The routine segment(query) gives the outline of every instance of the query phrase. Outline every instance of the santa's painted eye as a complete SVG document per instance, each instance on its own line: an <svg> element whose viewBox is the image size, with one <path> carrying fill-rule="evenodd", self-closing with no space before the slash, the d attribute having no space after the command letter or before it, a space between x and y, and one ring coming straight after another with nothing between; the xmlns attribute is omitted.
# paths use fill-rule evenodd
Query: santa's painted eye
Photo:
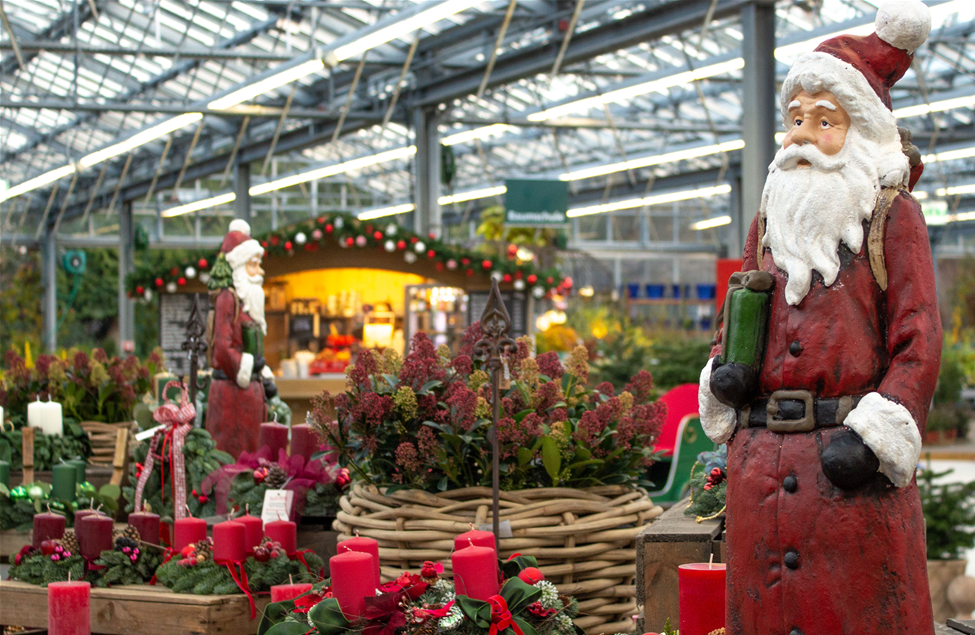
<svg viewBox="0 0 975 635"><path fill-rule="evenodd" d="M830 127L830 123L826 120L822 120L821 124L821 128L826 129Z"/></svg>
<svg viewBox="0 0 975 635"><path fill-rule="evenodd" d="M795 126L798 127L802 125L802 120L797 118L797 119L794 120Z"/></svg>

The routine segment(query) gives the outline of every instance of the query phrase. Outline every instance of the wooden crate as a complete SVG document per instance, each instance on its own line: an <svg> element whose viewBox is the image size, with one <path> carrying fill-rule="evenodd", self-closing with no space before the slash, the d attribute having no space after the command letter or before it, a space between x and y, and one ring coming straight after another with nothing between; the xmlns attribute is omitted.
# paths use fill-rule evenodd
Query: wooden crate
<svg viewBox="0 0 975 635"><path fill-rule="evenodd" d="M685 500L674 505L639 534L637 538L636 570L637 578L637 601L641 616L637 632L663 631L666 620L670 618L672 627L676 630L679 624L678 606L678 565L696 562L708 562L713 554L715 562L724 562L723 518L697 523L695 519L683 515L689 501Z"/></svg>
<svg viewBox="0 0 975 635"><path fill-rule="evenodd" d="M173 593L164 587L141 585L116 587L105 589L93 588L91 594L91 633L105 635L219 635L252 635L256 633L262 611L269 602L268 596L257 598L258 617L253 621L249 619L249 605L245 595L202 596ZM46 588L15 581L0 581L0 625L9 625L46 628L48 612Z"/></svg>

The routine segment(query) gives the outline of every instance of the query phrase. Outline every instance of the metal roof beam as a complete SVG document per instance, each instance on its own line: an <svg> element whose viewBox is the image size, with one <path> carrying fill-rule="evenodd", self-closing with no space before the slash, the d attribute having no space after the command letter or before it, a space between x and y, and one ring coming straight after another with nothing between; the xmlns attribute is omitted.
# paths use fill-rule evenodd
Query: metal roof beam
<svg viewBox="0 0 975 635"><path fill-rule="evenodd" d="M93 16L91 8L87 0L78 0L77 3L65 9L47 28L34 36L38 39L51 40L57 40L72 34L76 28L88 21ZM11 74L19 69L18 61L14 56L0 61L0 76ZM36 57L39 51L25 50L22 45L20 50L24 51L24 61L26 65ZM104 3L96 0L95 4L99 10ZM77 23L74 21L77 14ZM8 40L7 45L11 46Z"/></svg>
<svg viewBox="0 0 975 635"><path fill-rule="evenodd" d="M171 104L107 103L77 102L67 99L46 99L38 101L22 101L6 99L0 99L0 108L21 109L36 109L67 110L79 112L124 112L182 114L190 112L197 112L216 117L261 117L276 118L282 116L284 108L245 105L219 110L195 108L188 105ZM309 119L337 119L339 114L335 112L296 108L290 108L287 114L288 118ZM382 119L382 115L363 112L350 112L349 117L356 117Z"/></svg>
<svg viewBox="0 0 975 635"><path fill-rule="evenodd" d="M182 49L173 47L159 48L148 47L142 48L111 47L84 45L76 47L69 42L40 40L18 43L22 51L36 53L43 52L57 54L73 55L79 53L87 55L126 56L147 58L156 57L175 57L198 60L213 60L273 62L281 62L291 60L294 55L257 52L242 52L223 50L197 49L190 48ZM0 51L8 51L13 49L12 44L9 40L2 40L0 44Z"/></svg>

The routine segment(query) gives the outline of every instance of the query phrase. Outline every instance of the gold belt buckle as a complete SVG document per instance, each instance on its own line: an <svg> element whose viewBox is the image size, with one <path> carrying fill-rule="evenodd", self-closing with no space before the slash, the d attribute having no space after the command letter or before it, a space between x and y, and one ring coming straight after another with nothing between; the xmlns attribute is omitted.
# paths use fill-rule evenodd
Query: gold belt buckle
<svg viewBox="0 0 975 635"><path fill-rule="evenodd" d="M766 425L769 430L778 433L811 432L815 427L814 399L812 393L806 390L780 390L772 393L768 400ZM778 413L778 402L785 400L796 400L804 402L805 406L804 416L800 419L788 420L778 420L774 418Z"/></svg>

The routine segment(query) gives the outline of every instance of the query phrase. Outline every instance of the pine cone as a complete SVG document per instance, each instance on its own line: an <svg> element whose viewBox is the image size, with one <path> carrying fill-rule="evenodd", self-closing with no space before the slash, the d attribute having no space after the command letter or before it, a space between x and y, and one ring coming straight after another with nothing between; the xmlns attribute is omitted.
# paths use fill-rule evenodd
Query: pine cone
<svg viewBox="0 0 975 635"><path fill-rule="evenodd" d="M278 489L282 488L287 480L288 475L284 468L276 463L270 465L269 470L264 482L268 487L270 489Z"/></svg>
<svg viewBox="0 0 975 635"><path fill-rule="evenodd" d="M429 619L426 621L415 630L413 631L413 635L435 635L437 631L437 619Z"/></svg>
<svg viewBox="0 0 975 635"><path fill-rule="evenodd" d="M137 543L141 540L141 535L138 530L130 525L127 525L123 528L114 530L113 535L114 540L116 541L120 538L126 538Z"/></svg>
<svg viewBox="0 0 975 635"><path fill-rule="evenodd" d="M73 554L77 554L80 553L80 545L74 531L68 530L59 541L62 547L67 551Z"/></svg>
<svg viewBox="0 0 975 635"><path fill-rule="evenodd" d="M212 551L213 547L211 539L207 538L194 544L194 552L198 563L208 560L212 558Z"/></svg>

